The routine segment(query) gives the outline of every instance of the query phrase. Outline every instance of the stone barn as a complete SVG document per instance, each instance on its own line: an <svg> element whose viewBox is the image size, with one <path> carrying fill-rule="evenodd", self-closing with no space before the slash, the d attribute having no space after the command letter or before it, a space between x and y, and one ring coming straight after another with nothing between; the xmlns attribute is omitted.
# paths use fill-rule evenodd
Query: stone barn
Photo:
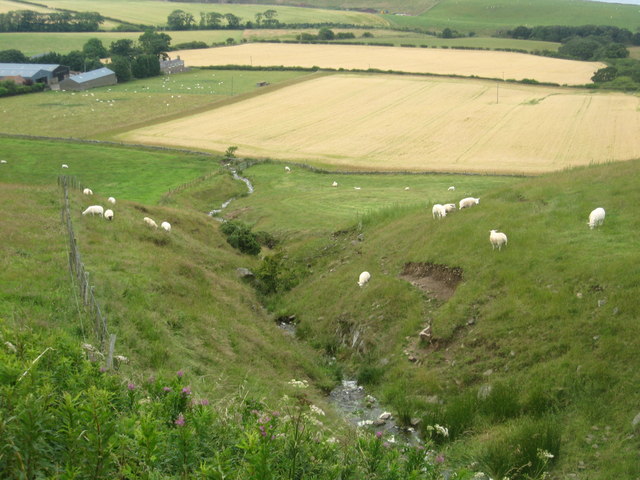
<svg viewBox="0 0 640 480"><path fill-rule="evenodd" d="M70 76L59 84L61 90L74 90L79 91L99 87L113 85L117 84L117 80L115 72L105 67L102 68Z"/></svg>

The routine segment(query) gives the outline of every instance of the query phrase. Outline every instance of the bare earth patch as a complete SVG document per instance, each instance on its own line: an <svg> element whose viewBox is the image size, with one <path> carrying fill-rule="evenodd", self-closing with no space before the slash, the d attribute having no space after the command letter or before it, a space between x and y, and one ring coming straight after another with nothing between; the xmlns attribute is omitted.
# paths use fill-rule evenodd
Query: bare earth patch
<svg viewBox="0 0 640 480"><path fill-rule="evenodd" d="M448 300L455 292L456 287L463 279L463 270L459 267L450 267L446 265L436 264L429 262L424 263L420 262L410 262L405 265L399 277L424 291L429 296L444 301Z"/></svg>
<svg viewBox="0 0 640 480"><path fill-rule="evenodd" d="M429 73L443 75L477 76L487 78L523 80L527 79L569 85L589 84L595 71L606 66L600 62L583 62L509 52L442 49L336 45L250 43L237 46L178 51L174 52L190 66L248 65L253 66L289 66L354 69L367 70L371 68L412 73Z"/></svg>
<svg viewBox="0 0 640 480"><path fill-rule="evenodd" d="M185 147L222 152L230 145L238 146L241 155L328 164L344 168L385 171L425 171L538 174L574 166L640 158L640 96L514 84L497 84L491 81L392 75L354 74L335 74L319 77L191 116L131 131L119 136L123 141Z"/></svg>

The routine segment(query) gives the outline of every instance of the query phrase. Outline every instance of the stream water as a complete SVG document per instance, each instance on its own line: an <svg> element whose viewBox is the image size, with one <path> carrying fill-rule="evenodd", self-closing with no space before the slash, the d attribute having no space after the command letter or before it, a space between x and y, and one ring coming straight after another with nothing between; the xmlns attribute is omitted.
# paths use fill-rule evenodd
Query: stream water
<svg viewBox="0 0 640 480"><path fill-rule="evenodd" d="M244 182L247 186L248 194L254 193L254 188L249 179L244 177L239 176L235 170L231 170L234 179ZM214 217L218 214L222 212L236 197L231 197L231 198L222 203L221 207L218 209L214 209L209 212L208 215ZM216 218L220 221L224 221L220 218Z"/></svg>

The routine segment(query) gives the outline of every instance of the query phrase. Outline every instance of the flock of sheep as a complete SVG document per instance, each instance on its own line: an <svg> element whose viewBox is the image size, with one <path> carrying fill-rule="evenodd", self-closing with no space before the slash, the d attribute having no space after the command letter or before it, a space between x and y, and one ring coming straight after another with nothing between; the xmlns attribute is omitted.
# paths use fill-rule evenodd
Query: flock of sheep
<svg viewBox="0 0 640 480"><path fill-rule="evenodd" d="M114 211L111 209L104 210L103 206L99 205L91 205L85 209L82 213L83 216L90 215L98 215L110 221L114 219ZM149 226L157 229L158 227L157 223L152 219L144 216L143 221ZM168 232L171 232L171 224L164 220L159 227ZM89 188L83 188L83 194L89 196L93 196L93 191ZM117 204L115 197L108 197L107 202L113 205ZM61 168L68 168L67 164L63 164Z"/></svg>

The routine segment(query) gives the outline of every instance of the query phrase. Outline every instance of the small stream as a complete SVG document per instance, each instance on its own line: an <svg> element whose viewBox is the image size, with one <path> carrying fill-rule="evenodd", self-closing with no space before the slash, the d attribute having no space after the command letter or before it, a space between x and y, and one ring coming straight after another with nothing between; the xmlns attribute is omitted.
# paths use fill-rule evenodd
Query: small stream
<svg viewBox="0 0 640 480"><path fill-rule="evenodd" d="M254 188L249 179L244 177L239 176L236 170L231 170L232 175L235 180L243 181L247 186L248 194L254 193ZM231 197L231 198L222 203L221 207L218 209L214 209L209 212L208 215L214 217L223 211L236 197ZM220 221L224 220L220 218L215 218Z"/></svg>

